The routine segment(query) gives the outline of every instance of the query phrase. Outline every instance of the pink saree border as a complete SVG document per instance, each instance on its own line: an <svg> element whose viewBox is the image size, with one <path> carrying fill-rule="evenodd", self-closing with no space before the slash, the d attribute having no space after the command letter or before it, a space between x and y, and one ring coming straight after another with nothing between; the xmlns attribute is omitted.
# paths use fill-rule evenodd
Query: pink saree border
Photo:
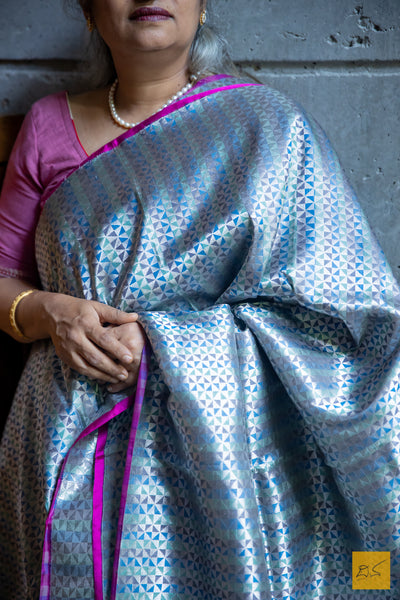
<svg viewBox="0 0 400 600"><path fill-rule="evenodd" d="M147 379L149 354L149 351L144 351L142 357L137 385L137 389L133 413L124 472L121 495L117 529L117 536L116 540L110 600L115 600L116 595L121 545L123 526L129 485L134 446L138 427Z"/></svg>
<svg viewBox="0 0 400 600"><path fill-rule="evenodd" d="M99 428L103 426L110 420L125 411L132 404L132 395L122 400L107 413L100 417L86 428L78 437L73 444L64 458L53 496L51 506L46 521L43 551L40 596L40 600L50 600L50 585L51 563L51 542L52 524L56 501L58 495L67 461L70 453L77 443L82 439Z"/></svg>
<svg viewBox="0 0 400 600"><path fill-rule="evenodd" d="M140 123L139 123L133 128L121 133L118 137L104 145L88 156L79 166L79 168L94 158L117 147L121 142L138 132L143 124L144 127L161 118L165 115L163 114L166 109L163 109L158 111ZM204 78L198 81L192 87L190 91L191 92L202 85L230 77L230 75L220 74ZM177 101L171 104L168 108L176 107ZM183 99L189 99L193 97L192 95L183 97Z"/></svg>
<svg viewBox="0 0 400 600"><path fill-rule="evenodd" d="M102 426L99 430L95 454L93 490L93 504L92 535L93 560L94 596L94 600L103 600L103 567L102 544L103 497L104 489L105 459L104 451L107 440L108 428L108 424Z"/></svg>
<svg viewBox="0 0 400 600"><path fill-rule="evenodd" d="M50 508L46 521L43 548L40 594L39 600L51 600L51 543L52 525L57 497L60 489L69 454L79 441L100 428L99 436L97 441L95 457L103 461L103 465L94 465L97 470L97 481L94 485L93 496L93 523L100 524L100 528L93 534L96 550L93 547L93 556L96 594L100 594L99 578L101 586L101 596L95 596L95 600L100 600L103 594L102 583L102 559L101 522L103 511L104 477L104 448L107 437L107 423L126 410L134 403L132 426L136 429L131 428L128 449L129 465L132 461L133 449L147 380L148 368L148 356L151 348L146 344L142 353L135 396L131 395L123 399L109 411L97 419L86 428L81 433L72 445L63 460ZM126 480L127 474L127 468L125 468L123 485L126 489L123 504L125 510L127 486ZM121 500L119 521L121 518L122 498Z"/></svg>
<svg viewBox="0 0 400 600"><path fill-rule="evenodd" d="M46 202L53 193L76 171L99 156L108 152L118 147L121 143L140 132L151 124L189 104L205 97L213 95L222 91L227 91L244 87L262 86L262 84L256 83L238 83L236 84L226 85L192 95L183 97L150 117L103 146L90 155L75 168L69 172L63 180L48 195L44 195L41 201L41 209L43 210ZM196 85L192 87L191 91L204 84L222 79L233 77L225 74L221 74L208 77L198 81Z"/></svg>
<svg viewBox="0 0 400 600"><path fill-rule="evenodd" d="M189 104L198 100L220 92L244 87L259 86L263 84L251 83L242 83L238 84L235 84L223 86L202 92L182 98L146 119L131 129L125 132L89 156L81 163L80 167L91 161L92 159L117 147L123 142L141 131L151 124Z"/></svg>

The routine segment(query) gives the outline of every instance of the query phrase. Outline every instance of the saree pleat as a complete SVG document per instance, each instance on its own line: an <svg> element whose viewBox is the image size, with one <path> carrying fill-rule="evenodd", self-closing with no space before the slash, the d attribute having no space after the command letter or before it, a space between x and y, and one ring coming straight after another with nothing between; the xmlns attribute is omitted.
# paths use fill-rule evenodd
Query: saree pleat
<svg viewBox="0 0 400 600"><path fill-rule="evenodd" d="M128 402L123 412L116 409L124 399L62 365L49 342L36 343L21 382L3 441L3 472L9 485L1 488L8 573L4 578L7 600L38 597L46 512L54 507L45 593L52 600L96 599L189 600L343 600L398 599L399 555L400 410L399 406L400 292L324 134L297 106L276 91L227 78L204 82L191 95L96 154L65 180L45 204L36 236L37 258L43 289L99 301L139 315L151 348L141 410ZM362 550L391 552L391 588L374 592L352 589L352 552ZM116 414L105 429L89 428L106 414ZM137 417L132 444L132 413ZM76 441L88 427L92 433Z"/></svg>

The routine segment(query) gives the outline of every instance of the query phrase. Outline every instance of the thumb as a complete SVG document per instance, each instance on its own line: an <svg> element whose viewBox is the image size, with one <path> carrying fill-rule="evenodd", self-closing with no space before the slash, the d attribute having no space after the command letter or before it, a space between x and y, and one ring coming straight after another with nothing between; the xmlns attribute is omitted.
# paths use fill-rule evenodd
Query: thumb
<svg viewBox="0 0 400 600"><path fill-rule="evenodd" d="M98 315L99 319L102 324L107 323L114 325L120 325L137 321L138 317L138 313L128 313L102 303L95 302L95 308Z"/></svg>

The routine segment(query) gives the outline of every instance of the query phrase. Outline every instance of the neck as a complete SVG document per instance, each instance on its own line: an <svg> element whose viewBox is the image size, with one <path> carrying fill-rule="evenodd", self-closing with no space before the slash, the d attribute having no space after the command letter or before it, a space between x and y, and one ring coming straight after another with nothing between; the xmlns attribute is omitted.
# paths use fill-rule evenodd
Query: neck
<svg viewBox="0 0 400 600"><path fill-rule="evenodd" d="M114 60L117 76L119 80L116 101L121 110L129 110L142 107L151 109L165 102L189 81L188 63L187 56L180 58L182 60L168 61L162 53L144 53L133 61Z"/></svg>

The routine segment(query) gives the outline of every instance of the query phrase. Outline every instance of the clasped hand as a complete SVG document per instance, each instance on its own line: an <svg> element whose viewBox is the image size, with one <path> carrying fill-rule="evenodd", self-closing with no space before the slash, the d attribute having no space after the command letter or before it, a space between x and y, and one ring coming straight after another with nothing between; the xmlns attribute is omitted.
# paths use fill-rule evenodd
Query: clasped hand
<svg viewBox="0 0 400 600"><path fill-rule="evenodd" d="M51 303L51 309L47 313L49 317L48 330L58 355L63 361L80 373L88 377L109 383L108 390L114 394L136 383L142 350L145 342L145 334L141 326L137 321L138 317L137 313L127 313L98 302L79 299L60 294L52 294Z"/></svg>

